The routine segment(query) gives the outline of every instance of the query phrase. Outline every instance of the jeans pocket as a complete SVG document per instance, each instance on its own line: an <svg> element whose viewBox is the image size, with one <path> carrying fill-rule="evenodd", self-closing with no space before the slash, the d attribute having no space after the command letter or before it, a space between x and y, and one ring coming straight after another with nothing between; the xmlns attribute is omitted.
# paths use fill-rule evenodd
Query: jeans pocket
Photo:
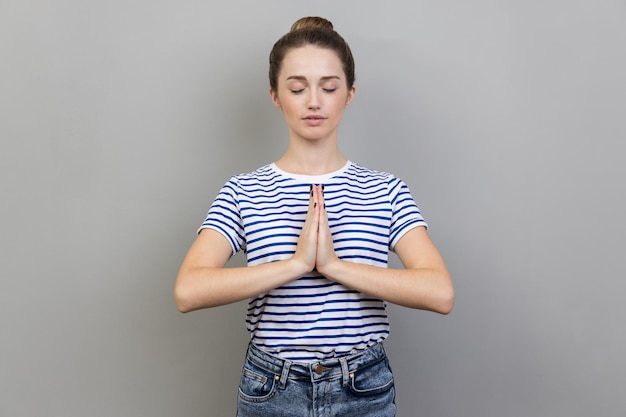
<svg viewBox="0 0 626 417"><path fill-rule="evenodd" d="M252 402L262 402L267 400L274 396L277 386L276 375L257 367L246 364L242 371L239 388L239 395L242 400Z"/></svg>
<svg viewBox="0 0 626 417"><path fill-rule="evenodd" d="M357 395L373 395L383 393L391 389L394 385L394 381L392 372L386 359L385 359L370 366L356 370L356 371L350 374L350 391Z"/></svg>

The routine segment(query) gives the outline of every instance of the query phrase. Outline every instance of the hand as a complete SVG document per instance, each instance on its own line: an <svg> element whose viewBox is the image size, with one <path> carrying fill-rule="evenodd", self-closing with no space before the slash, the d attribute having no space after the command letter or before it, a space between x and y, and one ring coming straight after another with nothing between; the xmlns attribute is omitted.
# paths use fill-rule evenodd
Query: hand
<svg viewBox="0 0 626 417"><path fill-rule="evenodd" d="M326 210L322 186L313 187L317 198L319 215L317 238L316 269L323 274L330 265L339 260L335 252L333 240L328 221L328 216Z"/></svg>
<svg viewBox="0 0 626 417"><path fill-rule="evenodd" d="M320 204L318 204L318 194L316 191L316 186L312 186L311 190L308 210L306 219L301 232L293 259L299 261L304 265L305 273L310 272L314 269L316 265L318 237L319 218Z"/></svg>

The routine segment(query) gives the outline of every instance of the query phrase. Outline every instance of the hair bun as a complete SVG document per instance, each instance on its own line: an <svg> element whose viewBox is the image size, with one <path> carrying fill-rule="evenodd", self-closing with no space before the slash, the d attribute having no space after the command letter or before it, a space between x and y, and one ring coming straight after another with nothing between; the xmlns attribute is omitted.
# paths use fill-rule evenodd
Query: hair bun
<svg viewBox="0 0 626 417"><path fill-rule="evenodd" d="M292 26L291 31L302 29L306 29L321 28L333 30L334 28L332 23L328 20L324 18L320 17L304 17L297 20Z"/></svg>

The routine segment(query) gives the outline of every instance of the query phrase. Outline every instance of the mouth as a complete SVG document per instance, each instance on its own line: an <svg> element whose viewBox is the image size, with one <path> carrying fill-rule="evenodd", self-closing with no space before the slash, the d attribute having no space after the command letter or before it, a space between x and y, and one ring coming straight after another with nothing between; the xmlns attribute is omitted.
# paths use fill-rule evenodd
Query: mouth
<svg viewBox="0 0 626 417"><path fill-rule="evenodd" d="M318 126L322 124L326 119L326 118L320 115L307 115L309 116L305 116L302 120L309 126Z"/></svg>

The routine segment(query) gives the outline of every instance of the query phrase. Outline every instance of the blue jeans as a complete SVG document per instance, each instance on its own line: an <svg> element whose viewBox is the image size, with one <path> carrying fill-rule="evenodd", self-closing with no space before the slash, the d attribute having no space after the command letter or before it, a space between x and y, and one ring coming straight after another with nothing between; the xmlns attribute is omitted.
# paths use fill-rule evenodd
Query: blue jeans
<svg viewBox="0 0 626 417"><path fill-rule="evenodd" d="M393 376L382 344L378 344L362 352L353 355L317 362L307 363L287 361L263 351L250 343L242 372L237 405L237 417L381 417L394 417L396 409L395 402L395 392Z"/></svg>

